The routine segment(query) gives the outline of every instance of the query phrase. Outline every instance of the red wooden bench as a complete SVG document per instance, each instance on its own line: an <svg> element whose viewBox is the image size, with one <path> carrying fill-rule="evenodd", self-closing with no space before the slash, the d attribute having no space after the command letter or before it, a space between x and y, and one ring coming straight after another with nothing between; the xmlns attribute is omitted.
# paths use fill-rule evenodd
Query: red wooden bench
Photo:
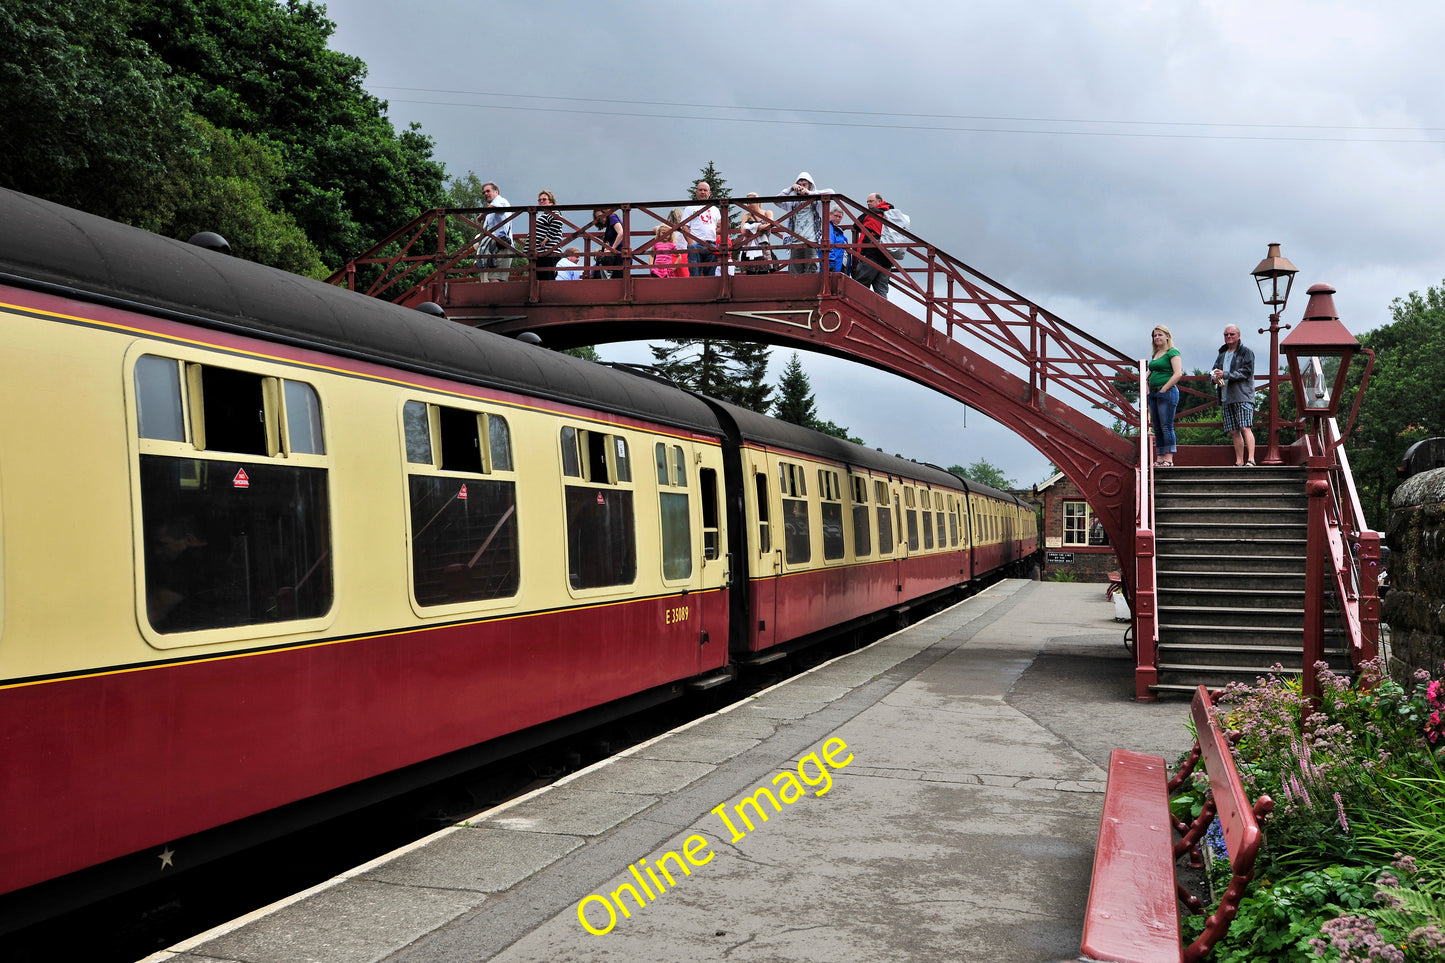
<svg viewBox="0 0 1445 963"><path fill-rule="evenodd" d="M1251 878L1261 838L1257 820L1273 809L1273 801L1266 795L1251 805L1236 769L1227 736L1216 726L1210 694L1200 685L1191 708L1198 739L1179 773L1169 779L1164 758L1118 749L1112 751L1081 949L1088 959L1121 963L1192 963L1201 959L1226 933ZM1216 814L1220 821L1232 871L1230 883L1200 937L1185 948L1179 929L1179 902L1198 914L1204 903L1175 879L1175 860L1187 852L1193 852ZM1213 795L1192 824L1174 819L1169 812L1169 796L1185 784L1202 758Z"/></svg>

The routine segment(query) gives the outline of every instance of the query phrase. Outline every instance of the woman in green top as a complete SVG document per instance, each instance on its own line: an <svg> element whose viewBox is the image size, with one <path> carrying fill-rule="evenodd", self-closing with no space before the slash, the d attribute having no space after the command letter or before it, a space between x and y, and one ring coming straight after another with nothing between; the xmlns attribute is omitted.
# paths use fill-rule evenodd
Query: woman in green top
<svg viewBox="0 0 1445 963"><path fill-rule="evenodd" d="M1158 467L1172 467L1177 446L1174 428L1174 419L1179 399L1178 381L1182 378L1182 362L1180 352L1174 347L1171 333L1167 327L1160 325L1152 328L1152 355L1148 365L1148 408L1155 439L1155 455L1153 464Z"/></svg>

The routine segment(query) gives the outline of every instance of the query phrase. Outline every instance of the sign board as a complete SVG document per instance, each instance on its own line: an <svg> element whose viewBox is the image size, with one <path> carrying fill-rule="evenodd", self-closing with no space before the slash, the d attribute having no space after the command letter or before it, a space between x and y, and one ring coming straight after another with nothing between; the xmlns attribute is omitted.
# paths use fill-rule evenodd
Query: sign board
<svg viewBox="0 0 1445 963"><path fill-rule="evenodd" d="M1046 557L1048 563L1072 563L1074 560L1074 553L1056 552L1047 552Z"/></svg>

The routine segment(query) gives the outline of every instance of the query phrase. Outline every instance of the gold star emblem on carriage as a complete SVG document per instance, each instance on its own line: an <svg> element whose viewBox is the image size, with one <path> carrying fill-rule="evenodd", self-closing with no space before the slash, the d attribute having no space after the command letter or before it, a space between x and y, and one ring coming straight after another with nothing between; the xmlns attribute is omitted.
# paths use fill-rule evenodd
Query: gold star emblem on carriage
<svg viewBox="0 0 1445 963"><path fill-rule="evenodd" d="M175 853L168 846L157 855L161 862L161 869L174 868L173 858Z"/></svg>

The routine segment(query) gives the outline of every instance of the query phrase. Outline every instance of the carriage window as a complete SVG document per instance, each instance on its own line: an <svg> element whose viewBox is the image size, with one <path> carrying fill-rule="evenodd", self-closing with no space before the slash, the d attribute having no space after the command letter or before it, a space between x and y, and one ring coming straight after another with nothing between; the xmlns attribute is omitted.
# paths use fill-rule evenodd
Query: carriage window
<svg viewBox="0 0 1445 963"><path fill-rule="evenodd" d="M200 423L203 427L197 438L197 447L210 451L239 453L265 456L268 452L266 410L263 387L264 377L258 374L207 365L192 365L188 368L200 376L192 375L193 384L201 389L192 398L193 409L198 403L201 410Z"/></svg>
<svg viewBox="0 0 1445 963"><path fill-rule="evenodd" d="M575 428L565 425L561 430L561 444L563 475L569 477L581 477L581 471L578 453L577 432Z"/></svg>
<svg viewBox="0 0 1445 963"><path fill-rule="evenodd" d="M661 531L664 580L687 579L692 573L692 557L689 498L686 487L686 473L683 448L674 445L669 451L663 443L657 443L654 453L661 462L659 473L660 486L663 490L659 494L661 521Z"/></svg>
<svg viewBox="0 0 1445 963"><path fill-rule="evenodd" d="M922 531L924 538L924 548L931 550L934 545L933 523L930 509L931 498L929 492L925 490L920 491L922 510Z"/></svg>
<svg viewBox="0 0 1445 963"><path fill-rule="evenodd" d="M412 588L417 605L434 606L515 597L520 585L519 539L515 477L509 477L512 467L509 429L504 416L412 401L403 406L403 424L409 463L418 466L408 472ZM440 464L433 463L432 452L440 452Z"/></svg>
<svg viewBox="0 0 1445 963"><path fill-rule="evenodd" d="M574 590L632 584L636 577L636 560L634 492L617 486L631 482L630 459L626 440L620 436L590 430L565 427L561 430L564 475L581 478L589 485L566 485L565 495L569 583Z"/></svg>
<svg viewBox="0 0 1445 963"><path fill-rule="evenodd" d="M772 551L770 533L770 515L766 473L758 472L755 475L755 484L758 520L758 542L760 554L766 554Z"/></svg>
<svg viewBox="0 0 1445 963"><path fill-rule="evenodd" d="M488 451L491 459L491 470L496 471L513 471L511 442L509 428L504 417L489 414L484 416L487 422L487 434L489 441Z"/></svg>
<svg viewBox="0 0 1445 963"><path fill-rule="evenodd" d="M720 557L720 534L717 473L715 469L699 469L699 478L704 544L704 558L714 560Z"/></svg>
<svg viewBox="0 0 1445 963"><path fill-rule="evenodd" d="M403 408L403 422L407 459L409 463L429 464L433 463L430 429L428 417L428 407L425 403L417 401L407 401Z"/></svg>
<svg viewBox="0 0 1445 963"><path fill-rule="evenodd" d="M807 499L795 498L784 498L782 502L785 531L785 551L786 561L790 564L803 564L811 560L811 542Z"/></svg>
<svg viewBox="0 0 1445 963"><path fill-rule="evenodd" d="M937 543L940 549L947 547L945 528L944 502L942 493L934 493L935 520L937 535Z"/></svg>
<svg viewBox="0 0 1445 963"><path fill-rule="evenodd" d="M854 553L856 557L865 557L871 554L870 512L868 501L868 484L866 479L850 475L852 502L852 513L854 533Z"/></svg>
<svg viewBox="0 0 1445 963"><path fill-rule="evenodd" d="M949 496L949 508L948 517L950 537L950 546L957 547L959 543L958 520L958 502L956 496Z"/></svg>
<svg viewBox="0 0 1445 963"><path fill-rule="evenodd" d="M315 390L308 385L300 382L285 380L283 384L284 407L287 426L288 452L306 454L325 454L325 448L322 433L320 402Z"/></svg>
<svg viewBox="0 0 1445 963"><path fill-rule="evenodd" d="M831 560L843 558L846 553L843 526L843 508L837 472L820 470L819 475L824 559Z"/></svg>
<svg viewBox="0 0 1445 963"><path fill-rule="evenodd" d="M325 451L315 390L297 381L293 390L277 393L278 379L254 373L146 355L138 358L134 372L139 438L182 444L183 449L143 447L138 461L146 619L157 633L168 634L322 617L332 608L329 526L328 469L317 456ZM296 428L292 448L307 464L292 463L276 447L283 419ZM188 405L196 437L186 445L184 406Z"/></svg>
<svg viewBox="0 0 1445 963"><path fill-rule="evenodd" d="M879 535L879 554L891 554L894 549L893 526L888 488L885 482L875 481L875 496Z"/></svg>
<svg viewBox="0 0 1445 963"><path fill-rule="evenodd" d="M140 437L185 442L185 427L181 391L180 367L178 360L146 355L137 359L134 374L138 419L138 433Z"/></svg>

